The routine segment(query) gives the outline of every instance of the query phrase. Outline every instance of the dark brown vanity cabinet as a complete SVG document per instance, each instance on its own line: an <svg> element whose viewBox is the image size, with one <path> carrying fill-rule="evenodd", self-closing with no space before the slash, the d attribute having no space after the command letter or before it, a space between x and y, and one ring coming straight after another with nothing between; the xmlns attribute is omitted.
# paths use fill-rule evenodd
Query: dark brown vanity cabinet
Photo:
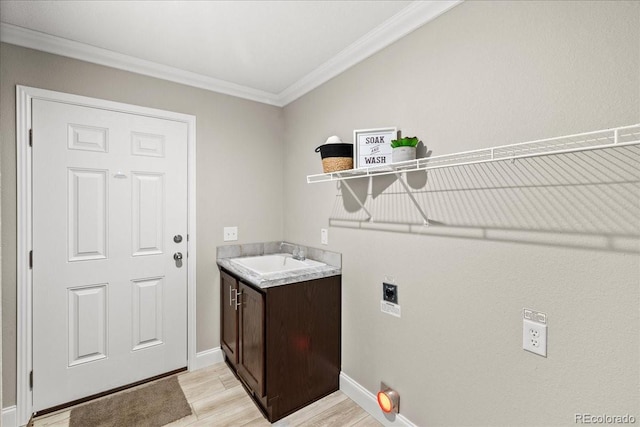
<svg viewBox="0 0 640 427"><path fill-rule="evenodd" d="M245 283L228 272L221 270L221 346L228 362L271 422L275 421L339 389L341 316L341 276L336 276L261 289Z"/></svg>
<svg viewBox="0 0 640 427"><path fill-rule="evenodd" d="M221 270L221 346L228 361L235 366L239 362L238 353L238 320L239 316L236 305L236 297L238 289L238 281L233 277Z"/></svg>

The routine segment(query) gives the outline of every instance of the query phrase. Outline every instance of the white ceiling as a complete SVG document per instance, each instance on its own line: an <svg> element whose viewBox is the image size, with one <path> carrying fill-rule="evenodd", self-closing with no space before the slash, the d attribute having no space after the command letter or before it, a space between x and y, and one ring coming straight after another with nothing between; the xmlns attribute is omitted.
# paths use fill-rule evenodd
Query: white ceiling
<svg viewBox="0 0 640 427"><path fill-rule="evenodd" d="M457 4L458 1L202 1L27 1L1 0L0 5L0 37L3 41L155 76L276 105L285 105Z"/></svg>

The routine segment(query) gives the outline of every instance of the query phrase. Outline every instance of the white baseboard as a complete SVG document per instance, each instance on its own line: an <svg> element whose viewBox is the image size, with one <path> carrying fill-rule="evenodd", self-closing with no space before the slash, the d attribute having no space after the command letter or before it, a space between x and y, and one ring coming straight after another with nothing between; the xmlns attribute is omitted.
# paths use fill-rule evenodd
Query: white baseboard
<svg viewBox="0 0 640 427"><path fill-rule="evenodd" d="M192 366L190 366L190 370L196 370L200 369L205 368L214 364L219 363L224 361L224 355L220 347L216 347L211 349L196 353L196 357L194 362Z"/></svg>
<svg viewBox="0 0 640 427"><path fill-rule="evenodd" d="M384 414L379 407L375 395L370 392L343 372L340 372L340 390L366 411L379 422L385 426L398 426L415 427L417 426L401 414Z"/></svg>
<svg viewBox="0 0 640 427"><path fill-rule="evenodd" d="M17 409L15 405L2 409L2 413L1 426L6 427L17 427Z"/></svg>

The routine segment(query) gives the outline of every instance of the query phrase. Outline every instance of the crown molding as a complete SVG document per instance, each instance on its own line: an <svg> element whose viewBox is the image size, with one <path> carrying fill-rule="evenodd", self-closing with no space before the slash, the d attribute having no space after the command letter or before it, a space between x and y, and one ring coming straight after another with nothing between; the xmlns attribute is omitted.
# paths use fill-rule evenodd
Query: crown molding
<svg viewBox="0 0 640 427"><path fill-rule="evenodd" d="M286 105L314 89L410 33L454 7L465 0L430 0L428 1L415 1L392 17L362 37L335 56L278 94L278 99L282 105Z"/></svg>
<svg viewBox="0 0 640 427"><path fill-rule="evenodd" d="M5 23L0 23L0 41L11 44L42 51L114 68L183 84L237 97L272 105L281 106L275 94L251 88L172 67L122 54L105 49L85 44Z"/></svg>
<svg viewBox="0 0 640 427"><path fill-rule="evenodd" d="M362 37L332 58L278 94L259 90L138 58L82 43L32 30L6 23L0 23L0 41L7 43L144 75L266 104L282 107L295 100L437 17L464 0L429 1L415 1L392 17Z"/></svg>

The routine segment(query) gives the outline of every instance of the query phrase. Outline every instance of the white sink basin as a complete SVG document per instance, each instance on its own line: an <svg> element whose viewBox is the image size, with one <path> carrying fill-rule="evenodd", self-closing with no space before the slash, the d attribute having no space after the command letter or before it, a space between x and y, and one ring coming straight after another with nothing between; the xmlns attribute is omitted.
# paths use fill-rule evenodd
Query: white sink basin
<svg viewBox="0 0 640 427"><path fill-rule="evenodd" d="M327 265L317 261L307 259L305 260L299 260L293 259L291 255L287 254L270 254L270 255L236 258L229 260L256 273L262 275L286 272L292 272Z"/></svg>

